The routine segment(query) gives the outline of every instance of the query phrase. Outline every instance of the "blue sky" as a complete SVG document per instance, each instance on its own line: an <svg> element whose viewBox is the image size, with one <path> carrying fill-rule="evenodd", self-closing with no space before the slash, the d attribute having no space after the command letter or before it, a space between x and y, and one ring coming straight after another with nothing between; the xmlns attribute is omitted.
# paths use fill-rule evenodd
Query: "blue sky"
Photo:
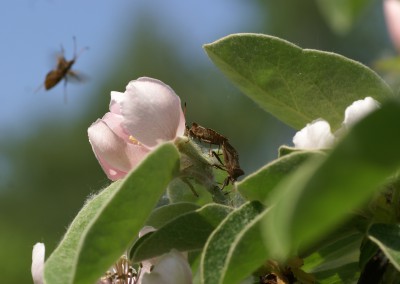
<svg viewBox="0 0 400 284"><path fill-rule="evenodd" d="M20 137L34 130L45 120L78 117L94 97L93 90L96 83L107 75L105 68L119 49L119 45L123 44L124 32L129 25L133 25L141 12L152 13L157 15L153 23L162 35L179 37L182 48L183 56L187 56L194 60L208 61L201 47L205 43L211 42L230 33L248 31L257 19L257 8L245 1L182 1L174 0L170 1L142 0L138 1L126 0L102 1L89 0L85 1L37 0L0 1L0 27L1 31L0 54L1 58L0 75L2 85L0 111L0 131L3 135ZM56 64L55 54L60 50L60 44L64 46L66 59L70 59L73 54L73 35L77 40L78 50L87 45L91 50L85 51L74 66L78 70L89 76L90 80L82 84L67 84L68 104L63 103L63 83L47 92L42 89L35 94L35 90L43 83L45 76Z"/></svg>

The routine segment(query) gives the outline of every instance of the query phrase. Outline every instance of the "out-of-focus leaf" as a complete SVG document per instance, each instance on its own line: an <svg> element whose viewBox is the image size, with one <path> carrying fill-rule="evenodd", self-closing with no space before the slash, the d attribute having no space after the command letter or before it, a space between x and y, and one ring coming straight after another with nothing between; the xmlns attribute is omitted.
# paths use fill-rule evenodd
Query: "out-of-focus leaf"
<svg viewBox="0 0 400 284"><path fill-rule="evenodd" d="M400 224L373 224L370 228L368 232L369 237L383 252L390 261L390 262L399 272L400 270Z"/></svg>
<svg viewBox="0 0 400 284"><path fill-rule="evenodd" d="M352 27L356 21L362 13L371 2L371 0L316 0L319 8L322 14L333 31L339 34L344 34L351 30Z"/></svg>
<svg viewBox="0 0 400 284"><path fill-rule="evenodd" d="M296 129L300 129L315 119L322 118L329 122L333 130L339 129L343 120L345 108L355 101L370 96L380 101L392 96L392 91L386 83L373 71L367 67L357 62L337 54L315 50L303 49L289 42L275 37L259 34L235 34L223 38L215 42L204 46L207 53L217 67L248 96L264 109L279 119Z"/></svg>
<svg viewBox="0 0 400 284"><path fill-rule="evenodd" d="M171 142L162 145L148 155L146 159L122 181L114 183L89 201L83 208L72 223L62 241L46 262L45 269L45 277L46 283L94 283L124 252L135 238L144 224L146 219L166 188L170 180L179 172L179 153Z"/></svg>
<svg viewBox="0 0 400 284"><path fill-rule="evenodd" d="M295 171L302 164L307 160L318 155L325 155L321 152L299 151L278 159L263 167L263 168L247 177L241 182L237 183L237 187L240 193L248 200L256 200L270 204L268 196L279 182L285 178L289 174Z"/></svg>
<svg viewBox="0 0 400 284"><path fill-rule="evenodd" d="M396 56L391 58L381 59L374 62L374 67L379 71L383 72L387 72L400 73L400 56Z"/></svg>
<svg viewBox="0 0 400 284"><path fill-rule="evenodd" d="M398 125L400 118L400 105L396 100L382 105L382 108L371 114L354 126L350 131L337 145L326 158L313 159L307 162L275 188L273 195L270 199L273 205L270 214L266 215L264 233L265 245L278 258L285 258L298 249L302 250L311 245L330 231L371 196L400 166L400 133Z"/></svg>
<svg viewBox="0 0 400 284"><path fill-rule="evenodd" d="M255 201L246 203L242 206L228 215L225 219L212 234L208 240L202 254L201 265L201 282L205 284L211 283L210 284L222 283L225 268L225 263L232 244L236 238L237 235L258 215L262 212L263 206L258 202Z"/></svg>
<svg viewBox="0 0 400 284"><path fill-rule="evenodd" d="M133 262L137 262L155 257L168 252L173 248L182 251L190 251L200 249L203 247L208 237L217 226L226 216L226 215L233 210L229 207L223 205L213 204L209 204L197 210L181 215L167 223L156 231L150 236L143 241L131 251L130 256Z"/></svg>
<svg viewBox="0 0 400 284"><path fill-rule="evenodd" d="M320 283L336 283L331 280L336 279L337 283L344 283L352 278L353 282L359 274L359 268L358 263L360 251L360 246L363 236L361 233L352 233L329 244L309 256L304 259L304 266L302 267L305 271L314 274L319 284Z"/></svg>

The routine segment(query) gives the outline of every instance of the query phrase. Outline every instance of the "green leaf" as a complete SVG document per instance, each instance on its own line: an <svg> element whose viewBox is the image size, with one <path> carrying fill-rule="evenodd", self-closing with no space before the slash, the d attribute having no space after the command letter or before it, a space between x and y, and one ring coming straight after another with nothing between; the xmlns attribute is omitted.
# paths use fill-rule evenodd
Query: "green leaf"
<svg viewBox="0 0 400 284"><path fill-rule="evenodd" d="M45 277L46 283L93 283L103 275L107 270L124 252L135 238L144 224L146 219L166 188L170 180L179 172L179 154L173 144L165 143L149 154L145 160L123 180L113 184L87 202L72 223L62 241L46 262L45 267Z"/></svg>
<svg viewBox="0 0 400 284"><path fill-rule="evenodd" d="M315 50L303 49L289 42L275 37L259 34L235 34L223 38L215 42L204 46L207 53L217 67L248 96L264 109L282 121L296 129L300 129L315 119L322 118L328 121L334 130L339 128L344 118L344 110L354 101L370 96L381 102L386 98L393 96L392 91L386 83L374 72L366 66L337 54Z"/></svg>
<svg viewBox="0 0 400 284"><path fill-rule="evenodd" d="M203 251L201 262L201 282L205 284L211 283L209 284L223 283L222 275L221 271L223 271L225 267L225 262L232 243L235 239L238 233L240 233L246 226L250 222L259 214L263 211L263 206L258 202L248 202L227 216L225 219L212 234L209 238Z"/></svg>
<svg viewBox="0 0 400 284"><path fill-rule="evenodd" d="M297 151L276 160L265 166L258 171L250 175L240 182L236 184L239 191L247 200L257 200L266 204L270 204L268 197L275 187L282 180L289 174L293 172L306 161L311 158L320 155L325 155L321 152L315 151Z"/></svg>
<svg viewBox="0 0 400 284"><path fill-rule="evenodd" d="M367 5L371 4L371 0L316 0L320 10L329 25L333 31L339 34L344 34L348 32L356 21L360 16L365 9Z"/></svg>
<svg viewBox="0 0 400 284"><path fill-rule="evenodd" d="M146 225L151 226L157 229L161 227L173 219L179 216L192 211L199 209L199 206L193 203L185 202L180 202L159 207L152 212L149 218L146 223Z"/></svg>
<svg viewBox="0 0 400 284"><path fill-rule="evenodd" d="M382 108L371 114L354 126L351 130L337 145L326 158L317 157L307 162L275 188L274 194L270 199L274 206L271 211L266 217L264 225L264 240L267 247L276 258L285 258L296 250L306 248L326 234L346 218L373 194L400 166L400 134L398 126L400 119L400 104L396 101L382 105Z"/></svg>
<svg viewBox="0 0 400 284"><path fill-rule="evenodd" d="M400 272L400 224L373 224L370 228L368 232L368 236L384 253L389 260L392 265Z"/></svg>
<svg viewBox="0 0 400 284"><path fill-rule="evenodd" d="M213 204L209 204L197 210L181 215L167 223L156 231L137 246L135 245L135 249L131 251L130 256L133 262L137 262L158 256L169 251L174 248L180 251L189 251L203 248L206 241L209 236L216 227L226 216L232 209L229 207L223 205Z"/></svg>

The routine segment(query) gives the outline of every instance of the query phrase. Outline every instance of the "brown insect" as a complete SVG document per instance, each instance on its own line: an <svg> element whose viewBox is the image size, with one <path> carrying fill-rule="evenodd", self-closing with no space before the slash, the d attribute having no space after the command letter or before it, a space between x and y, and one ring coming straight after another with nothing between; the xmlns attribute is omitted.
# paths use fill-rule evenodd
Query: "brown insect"
<svg viewBox="0 0 400 284"><path fill-rule="evenodd" d="M73 37L74 47L74 54L72 60L67 60L64 55L65 53L63 46L61 46L61 55L57 59L57 64L56 68L48 72L46 76L44 84L45 90L49 90L58 84L62 80L64 80L64 101L66 102L67 98L66 97L66 87L69 77L75 78L79 81L81 80L77 73L71 69L73 65L76 61L81 53L88 48L87 47L83 48L77 55L76 48L76 39L77 38Z"/></svg>
<svg viewBox="0 0 400 284"><path fill-rule="evenodd" d="M213 130L212 129L203 127L194 122L193 121L191 128L187 127L187 131L189 136L197 138L201 141L208 143L212 144L217 145L220 147L223 143L228 141L228 139L224 136Z"/></svg>
<svg viewBox="0 0 400 284"><path fill-rule="evenodd" d="M227 141L225 141L222 145L223 154L224 158L224 164L221 160L218 155L218 154L213 151L212 153L221 164L222 166L217 165L213 165L216 167L223 170L227 171L228 175L228 176L224 181L221 190L231 182L232 184L236 181L238 177L244 175L244 171L240 168L239 161L239 156L235 148Z"/></svg>

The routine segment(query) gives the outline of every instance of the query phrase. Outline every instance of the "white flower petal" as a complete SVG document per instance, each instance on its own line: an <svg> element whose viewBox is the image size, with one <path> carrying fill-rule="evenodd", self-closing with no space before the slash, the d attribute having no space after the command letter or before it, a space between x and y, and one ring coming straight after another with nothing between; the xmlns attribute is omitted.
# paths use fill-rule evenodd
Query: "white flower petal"
<svg viewBox="0 0 400 284"><path fill-rule="evenodd" d="M293 142L296 148L301 149L309 149L307 150L330 148L334 144L335 138L331 131L329 123L324 120L317 120L309 124L301 130L297 132L293 138Z"/></svg>
<svg viewBox="0 0 400 284"><path fill-rule="evenodd" d="M155 265L153 270L149 273L144 274L142 279L141 284L157 284L161 283L166 284L192 284L192 273L189 264L182 254L175 250L171 250L171 252L160 257L159 262Z"/></svg>
<svg viewBox="0 0 400 284"><path fill-rule="evenodd" d="M150 78L142 77L129 83L126 89L126 91L120 104L121 108L121 113L124 118L123 126L129 134L130 134L141 143L147 146L152 147L156 146L160 141L174 140L178 136L182 136L184 132L184 126L185 124L180 99L169 86L158 80Z"/></svg>
<svg viewBox="0 0 400 284"><path fill-rule="evenodd" d="M366 98L362 100L358 100L354 102L348 107L346 108L345 112L345 116L344 120L343 125L347 128L353 125L364 117L368 114L375 110L379 108L380 106L379 102L370 97L366 97Z"/></svg>
<svg viewBox="0 0 400 284"><path fill-rule="evenodd" d="M32 255L32 262L31 271L33 279L34 284L43 284L44 282L44 273L43 275L44 270L45 250L45 245L42 243L36 243L33 248Z"/></svg>

